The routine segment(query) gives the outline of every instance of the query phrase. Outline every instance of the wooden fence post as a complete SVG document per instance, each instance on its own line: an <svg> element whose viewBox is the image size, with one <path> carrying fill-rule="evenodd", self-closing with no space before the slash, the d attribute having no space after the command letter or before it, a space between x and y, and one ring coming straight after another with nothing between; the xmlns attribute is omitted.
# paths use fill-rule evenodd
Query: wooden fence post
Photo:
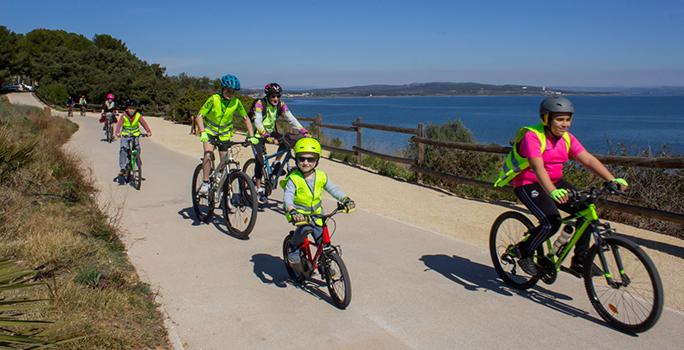
<svg viewBox="0 0 684 350"><path fill-rule="evenodd" d="M316 135L315 135L318 140L321 141L322 129L321 125L322 123L322 118L321 114L317 114L315 118L314 117L313 125L317 126L316 127Z"/></svg>
<svg viewBox="0 0 684 350"><path fill-rule="evenodd" d="M356 130L357 136L356 145L358 148L362 148L362 129L360 126L356 126ZM362 161L362 153L357 151L355 151L356 155L356 161L358 165L361 165ZM358 117L355 122L356 123L362 123L362 118Z"/></svg>
<svg viewBox="0 0 684 350"><path fill-rule="evenodd" d="M418 167L423 167L425 158L425 144L421 143L417 143L417 159L416 159ZM419 123L415 134L419 137L425 137L424 123ZM418 183L422 183L423 179L423 174L419 172L416 172L416 178Z"/></svg>

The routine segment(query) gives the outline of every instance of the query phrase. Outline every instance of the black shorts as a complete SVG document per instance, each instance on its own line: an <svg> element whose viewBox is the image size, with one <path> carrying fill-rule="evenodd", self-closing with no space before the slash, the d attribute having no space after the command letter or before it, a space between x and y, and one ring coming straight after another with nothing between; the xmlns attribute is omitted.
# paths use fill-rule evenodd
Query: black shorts
<svg viewBox="0 0 684 350"><path fill-rule="evenodd" d="M216 147L221 152L226 152L230 148L229 141L222 141L216 136L209 135L209 137L208 142L212 145Z"/></svg>

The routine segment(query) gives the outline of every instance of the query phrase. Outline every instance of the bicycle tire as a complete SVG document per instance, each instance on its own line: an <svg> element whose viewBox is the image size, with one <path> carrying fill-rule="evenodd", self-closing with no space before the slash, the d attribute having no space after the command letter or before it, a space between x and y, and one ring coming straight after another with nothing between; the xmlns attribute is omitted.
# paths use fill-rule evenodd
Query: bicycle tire
<svg viewBox="0 0 684 350"><path fill-rule="evenodd" d="M292 250L290 243L292 239L292 232L285 237L283 244L283 260L288 274L293 281L297 283L302 283L306 278L305 274L300 274L291 267L288 258L289 254Z"/></svg>
<svg viewBox="0 0 684 350"><path fill-rule="evenodd" d="M604 267L600 259L599 251L600 247L595 244L590 250L584 263L585 268L584 279L586 292L593 306L598 313L608 324L621 331L629 333L640 333L646 331L655 325L661 315L663 307L663 285L656 267L648 255L635 243L625 238L616 236L603 238L604 255L608 265ZM606 268L615 281L624 284L626 276L627 285L616 287L608 284L605 275ZM603 269L604 275L593 277L592 270L593 263ZM633 317L628 315L628 308L638 305L642 305ZM624 274L617 268L615 251L621 261ZM648 282L634 279L638 277L648 277ZM640 313L646 316L642 319L636 320ZM616 298L616 294L621 291L622 298ZM648 293L645 288L652 287L652 292ZM633 255L628 262L628 252ZM625 302L628 297L631 301ZM646 305L640 304L642 300Z"/></svg>
<svg viewBox="0 0 684 350"><path fill-rule="evenodd" d="M139 155L136 159L136 166L133 171L133 180L134 178L133 184L134 188L139 191L141 189L142 177L141 161L139 157Z"/></svg>
<svg viewBox="0 0 684 350"><path fill-rule="evenodd" d="M341 309L346 309L351 302L352 290L348 271L341 257L335 252L328 252L326 255L326 261L322 262L325 264L324 273L325 280L333 303L336 306ZM344 294L340 295L340 290L343 290ZM338 267L333 268L333 264Z"/></svg>
<svg viewBox="0 0 684 350"><path fill-rule="evenodd" d="M106 127L105 131L106 135L106 141L109 143L111 143L113 140L112 130L110 125L107 121L106 123Z"/></svg>
<svg viewBox="0 0 684 350"><path fill-rule="evenodd" d="M512 211L508 211L500 215L494 222L490 231L489 246L491 258L496 271L498 275L504 283L516 289L524 290L534 286L538 281L541 275L529 276L518 267L516 262L512 263L501 260L509 247L518 243L522 240L525 234L535 227L528 217L518 212ZM511 271L505 271L510 265Z"/></svg>
<svg viewBox="0 0 684 350"><path fill-rule="evenodd" d="M199 163L195 169L193 175L191 187L191 191L193 210L198 221L208 223L213 216L214 204L213 196L210 192L206 197L199 195L199 189L203 181L202 178L202 163Z"/></svg>
<svg viewBox="0 0 684 350"><path fill-rule="evenodd" d="M256 166L256 161L253 157L244 164L242 171L250 177L255 184L256 182L255 172ZM262 172L262 187L264 188L264 192L267 197L271 195L272 191L272 185L268 179L265 166Z"/></svg>
<svg viewBox="0 0 684 350"><path fill-rule="evenodd" d="M246 239L252 231L256 222L258 208L257 195L255 187L248 175L241 171L235 171L229 174L223 188L222 199L223 215L230 233Z"/></svg>

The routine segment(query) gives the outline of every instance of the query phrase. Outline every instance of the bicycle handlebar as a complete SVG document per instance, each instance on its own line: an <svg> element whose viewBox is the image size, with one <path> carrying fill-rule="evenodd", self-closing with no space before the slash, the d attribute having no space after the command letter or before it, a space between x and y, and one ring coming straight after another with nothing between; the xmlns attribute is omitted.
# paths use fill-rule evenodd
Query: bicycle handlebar
<svg viewBox="0 0 684 350"><path fill-rule="evenodd" d="M584 203L582 202L594 203L602 196L606 194L615 195L625 195L625 192L619 190L617 184L610 182L605 182L602 189L593 188L586 190L570 190L568 193L568 197L576 203Z"/></svg>

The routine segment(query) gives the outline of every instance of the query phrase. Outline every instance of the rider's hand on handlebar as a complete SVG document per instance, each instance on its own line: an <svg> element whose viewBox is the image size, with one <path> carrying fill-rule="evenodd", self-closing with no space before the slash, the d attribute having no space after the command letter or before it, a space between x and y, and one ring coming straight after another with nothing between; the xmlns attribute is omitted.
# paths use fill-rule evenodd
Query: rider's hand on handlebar
<svg viewBox="0 0 684 350"><path fill-rule="evenodd" d="M258 138L254 136L251 136L247 138L247 142L248 140L252 145L256 145L259 144L259 140Z"/></svg>
<svg viewBox="0 0 684 350"><path fill-rule="evenodd" d="M567 203L569 198L568 195L568 191L563 188L559 188L561 189L557 189L553 190L550 194L550 197L555 201L562 204Z"/></svg>
<svg viewBox="0 0 684 350"><path fill-rule="evenodd" d="M290 222L296 226L304 225L308 223L308 219L306 215L303 214L298 212L294 209L291 209L289 213L290 215Z"/></svg>
<svg viewBox="0 0 684 350"><path fill-rule="evenodd" d="M208 135L206 131L202 131L200 137L200 141L203 142L208 142L209 140Z"/></svg>
<svg viewBox="0 0 684 350"><path fill-rule="evenodd" d="M625 180L622 178L615 178L608 183L616 185L615 187L619 187L618 188L614 190L625 191L626 189L629 185L626 180Z"/></svg>
<svg viewBox="0 0 684 350"><path fill-rule="evenodd" d="M354 211L355 211L355 202L348 197L344 197L340 203L338 203L338 208L346 213L350 213Z"/></svg>

